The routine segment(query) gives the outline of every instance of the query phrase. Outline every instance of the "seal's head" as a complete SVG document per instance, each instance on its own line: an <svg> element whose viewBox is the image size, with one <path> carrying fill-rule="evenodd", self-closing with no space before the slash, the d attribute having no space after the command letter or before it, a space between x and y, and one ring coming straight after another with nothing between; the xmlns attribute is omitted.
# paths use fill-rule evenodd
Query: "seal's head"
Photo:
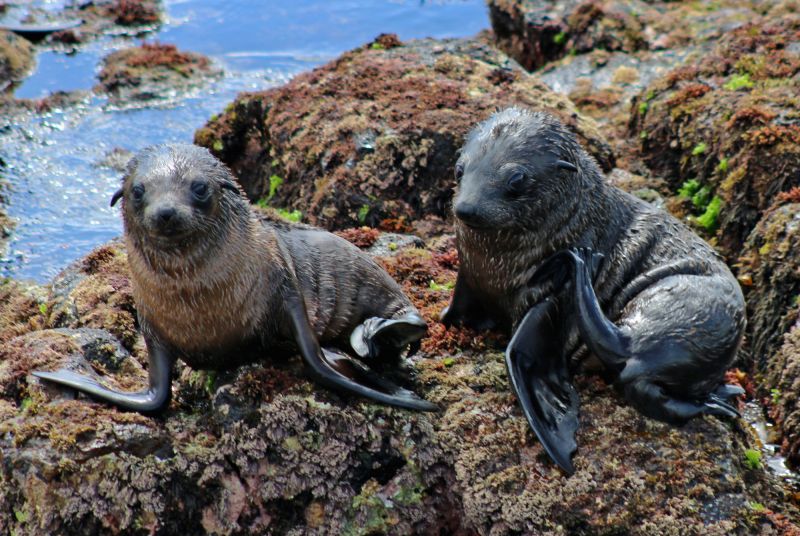
<svg viewBox="0 0 800 536"><path fill-rule="evenodd" d="M459 221L473 230L509 229L534 225L545 214L569 203L564 202L584 179L580 169L585 166L580 148L574 136L556 118L541 112L533 112L513 107L498 112L475 127L468 136L456 165L455 174L458 184L454 204L454 212Z"/></svg>
<svg viewBox="0 0 800 536"><path fill-rule="evenodd" d="M130 163L121 188L113 196L111 205L122 199L126 234L139 250L165 254L187 254L198 248L207 249L216 242L224 239L224 231L239 221L244 225L249 219L247 205L229 170L204 148L187 144L168 144L149 147L138 153Z"/></svg>

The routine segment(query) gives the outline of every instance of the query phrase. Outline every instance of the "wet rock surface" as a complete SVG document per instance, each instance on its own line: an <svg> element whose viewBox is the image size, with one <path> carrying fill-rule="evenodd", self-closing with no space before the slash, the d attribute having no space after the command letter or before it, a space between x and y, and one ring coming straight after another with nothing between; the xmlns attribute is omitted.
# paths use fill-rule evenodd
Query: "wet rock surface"
<svg viewBox="0 0 800 536"><path fill-rule="evenodd" d="M800 221L800 190L794 188L789 195L779 196L778 202L768 210L751 234L739 260L739 278L747 292L748 314L749 319L747 352L740 359L746 358L759 379L758 386L762 398L769 409L769 415L775 422L776 438L789 462L795 466L800 465L800 403L797 398L800 391L800 333L797 326L800 309Z"/></svg>
<svg viewBox="0 0 800 536"><path fill-rule="evenodd" d="M37 306L0 348L0 480L0 530L17 534L156 533L404 534L421 533L486 534L723 534L792 533L797 513L781 489L764 470L749 465L744 451L754 447L754 437L737 425L705 416L677 429L640 416L598 377L579 378L582 408L575 476L566 479L549 461L518 410L504 371L502 336L444 328L433 319L448 298L456 267L451 236L442 236L417 249L410 241L377 258L399 280L431 324L431 336L415 360L417 389L443 408L439 414L412 413L339 396L304 380L298 359L258 363L216 375L181 367L176 374L173 403L162 417L149 417L119 411L36 381L29 371L63 366L96 370L117 385L131 390L144 381L140 348L131 355L114 339L129 312L109 294L96 303L119 312L98 318L79 311L71 323L96 327L47 329L33 320L42 314ZM127 279L122 247L112 243L92 253L60 280L51 297L80 294L79 289ZM365 248L382 241L370 228L347 233Z"/></svg>
<svg viewBox="0 0 800 536"><path fill-rule="evenodd" d="M718 38L728 32L762 15L777 16L792 8L791 2L769 3L754 1L723 0L714 3L629 0L591 0L585 1L489 0L489 13L498 46L530 71L567 55L577 55L593 51L636 53L649 50L679 49L688 46L695 47Z"/></svg>
<svg viewBox="0 0 800 536"><path fill-rule="evenodd" d="M749 330L749 342L748 346L755 369L762 372L769 368L776 368L769 376L774 377L783 366L770 360L781 344L782 337L796 321L800 304L800 260L798 256L800 249L800 205L796 202L783 202L770 208L750 235L739 260L739 278L747 294Z"/></svg>
<svg viewBox="0 0 800 536"><path fill-rule="evenodd" d="M771 387L769 395L770 407L770 414L782 435L781 442L781 447L789 462L795 466L800 465L800 323L795 322L794 327L786 333L782 341L782 345L771 360L768 381Z"/></svg>
<svg viewBox="0 0 800 536"><path fill-rule="evenodd" d="M157 0L90 0L84 1L65 2L62 10L47 9L30 3L12 3L6 10L4 24L17 29L29 39L42 42L46 45L71 49L107 34L130 36L139 36L152 30L163 20L163 4Z"/></svg>
<svg viewBox="0 0 800 536"><path fill-rule="evenodd" d="M629 138L628 127L632 99L655 80L684 62L696 64L710 53L716 42L744 25L756 21L775 21L797 10L793 2L771 2L727 0L713 3L621 0L554 2L544 2L525 0L493 0L488 3L497 46L538 75L551 88L570 97L578 109L604 126L604 133L612 145L619 165L649 176L650 170L641 164L634 150L637 140ZM637 106L648 106L639 99Z"/></svg>
<svg viewBox="0 0 800 536"><path fill-rule="evenodd" d="M614 164L610 149L594 121L578 114L568 99L555 93L482 40L423 40L400 43L394 35L383 35L372 43L347 53L331 63L298 76L284 86L262 92L241 95L226 111L195 133L195 142L208 148L232 168L253 201L260 199L273 206L300 211L307 221L334 229L366 224L391 228L400 219L412 226L430 216L442 218L449 214L455 153L469 129L499 107L515 104L551 111L563 119L606 170Z"/></svg>

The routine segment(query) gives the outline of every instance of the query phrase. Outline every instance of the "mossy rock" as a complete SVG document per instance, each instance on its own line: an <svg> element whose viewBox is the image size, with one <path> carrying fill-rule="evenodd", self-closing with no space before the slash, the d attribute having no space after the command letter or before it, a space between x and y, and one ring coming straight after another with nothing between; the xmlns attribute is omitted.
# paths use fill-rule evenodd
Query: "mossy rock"
<svg viewBox="0 0 800 536"><path fill-rule="evenodd" d="M698 46L718 38L736 27L763 15L766 10L764 4L756 0L720 0L713 2L697 2L609 0L564 1L548 0L488 0L489 13L497 45L531 72L564 56L597 51L635 53L648 50L679 49ZM776 6L771 6L778 17L781 13Z"/></svg>
<svg viewBox="0 0 800 536"><path fill-rule="evenodd" d="M663 76L640 94L632 107L631 136L639 145L640 155L651 170L665 179L675 193L692 181L709 192L708 199L718 198L718 215L703 222L698 216L695 222L731 261L737 257L747 237L765 210L775 202L777 196L800 184L800 176L795 172L800 166L800 85L800 15L787 15L776 21L763 20L740 27L723 37L713 50L702 57L699 62L689 62Z"/></svg>
<svg viewBox="0 0 800 536"><path fill-rule="evenodd" d="M795 323L792 329L783 337L781 347L771 359L768 377L770 392L767 398L770 402L770 417L774 419L783 453L792 466L796 467L800 465L800 323Z"/></svg>
<svg viewBox="0 0 800 536"><path fill-rule="evenodd" d="M11 83L22 79L33 67L35 61L32 44L24 38L18 36L10 31L0 30L0 90L4 89Z"/></svg>
<svg viewBox="0 0 800 536"><path fill-rule="evenodd" d="M197 53L180 51L175 45L158 43L146 43L139 46L127 48L112 53L103 59L102 68L98 76L99 83L95 90L108 94L112 101L119 104L134 100L144 100L167 97L177 91L186 91L201 84L210 77L220 75L220 70L214 67L208 58Z"/></svg>
<svg viewBox="0 0 800 536"><path fill-rule="evenodd" d="M261 92L240 95L225 111L195 133L195 142L208 148L231 167L251 198L278 207L301 211L303 219L330 229L404 221L418 225L424 218L449 216L456 154L470 128L500 107L514 105L537 109L546 109L562 118L606 170L612 168L614 157L595 122L578 114L567 98L554 93L505 56L479 40L423 40L400 43L395 36L386 35L308 73L300 74L286 85Z"/></svg>
<svg viewBox="0 0 800 536"><path fill-rule="evenodd" d="M739 278L745 291L748 305L748 347L754 369L769 376L768 388L773 387L782 366L771 359L780 346L783 336L796 321L800 307L800 229L800 202L786 202L777 204L769 209L748 238L739 260Z"/></svg>
<svg viewBox="0 0 800 536"><path fill-rule="evenodd" d="M798 513L791 500L765 469L749 463L745 452L758 446L746 429L708 416L676 428L642 417L598 377L577 377L582 406L575 475L567 477L550 462L517 407L505 374L502 336L445 328L434 319L451 294L446 287L457 266L451 236L442 236L419 249L411 239L379 259L402 284L431 325L431 334L415 362L417 390L441 406L440 413L425 414L390 408L333 393L305 381L299 359L269 360L214 375L180 366L172 385L176 395L164 416L148 417L121 411L38 381L29 372L63 366L96 370L126 390L136 388L147 376L137 357L109 339L119 325L112 314L89 315L97 325L92 329L29 329L0 344L0 532L20 535L57 534L378 534L760 534L792 534ZM112 243L90 254L56 285L66 297L95 277L93 284L127 278L123 248ZM367 248L381 240L369 228L343 234ZM118 308L113 292L95 293L97 310ZM92 337L107 349L98 353Z"/></svg>

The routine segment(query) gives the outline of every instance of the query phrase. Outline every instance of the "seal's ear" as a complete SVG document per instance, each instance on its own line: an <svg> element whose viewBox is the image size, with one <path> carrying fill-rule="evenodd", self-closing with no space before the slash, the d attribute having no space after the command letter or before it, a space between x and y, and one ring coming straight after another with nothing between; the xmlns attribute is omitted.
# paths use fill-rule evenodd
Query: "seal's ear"
<svg viewBox="0 0 800 536"><path fill-rule="evenodd" d="M124 191L123 192L123 188L119 188L113 195L111 199L110 204L111 207L115 206L115 205L123 195Z"/></svg>
<svg viewBox="0 0 800 536"><path fill-rule="evenodd" d="M239 189L233 182L228 181L224 181L220 184L223 189L227 189L239 194L241 193Z"/></svg>
<svg viewBox="0 0 800 536"><path fill-rule="evenodd" d="M562 160L557 160L556 163L556 167L563 169L566 169L573 172L577 172L578 171L577 167L573 164L569 162Z"/></svg>

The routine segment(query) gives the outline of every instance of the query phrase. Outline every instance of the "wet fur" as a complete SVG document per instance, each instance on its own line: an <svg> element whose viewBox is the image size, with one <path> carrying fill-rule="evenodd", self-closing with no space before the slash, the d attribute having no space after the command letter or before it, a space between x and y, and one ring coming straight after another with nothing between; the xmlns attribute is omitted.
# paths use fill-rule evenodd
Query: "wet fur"
<svg viewBox="0 0 800 536"><path fill-rule="evenodd" d="M744 303L740 288L720 256L708 244L672 216L606 183L597 165L560 122L547 114L512 108L499 112L471 131L459 161L465 172L453 204L457 210L460 203L474 203L482 209L486 227L476 230L456 218L456 233L461 265L456 293L461 285L498 324L514 328L531 306L555 290L547 285L528 286L528 281L544 260L557 251L573 248L588 248L606 257L593 286L606 316L622 327L641 327L642 315L651 319L649 338L684 337L700 350L694 362L676 364L681 371L672 387L679 396L701 399L722 382L724 372L738 348L744 326ZM511 201L493 186L492 169L510 160L526 167L535 182L528 193ZM586 353L573 324L566 337L568 354L576 361ZM577 173L557 168L552 164L559 158L576 165ZM664 381L669 383L670 371L662 371ZM681 309L686 302L692 310ZM481 319L463 318L467 322Z"/></svg>
<svg viewBox="0 0 800 536"><path fill-rule="evenodd" d="M233 184L231 173L204 149L188 145L160 146L143 151L131 164L122 187L127 194L136 182L163 198L171 195L174 203L182 203L181 193L193 177L202 176L210 180L214 205L208 213L188 212L191 231L185 242L168 246L151 238L142 211L123 200L125 232L134 295L142 328L196 369L227 368L249 358L247 350L272 350L292 342L291 330L282 311L282 295L293 277L299 282L311 326L321 343L344 340L354 327L371 316L396 317L414 309L397 284L374 261L350 243L330 233L309 226L279 222L255 216L241 192L224 186Z"/></svg>

